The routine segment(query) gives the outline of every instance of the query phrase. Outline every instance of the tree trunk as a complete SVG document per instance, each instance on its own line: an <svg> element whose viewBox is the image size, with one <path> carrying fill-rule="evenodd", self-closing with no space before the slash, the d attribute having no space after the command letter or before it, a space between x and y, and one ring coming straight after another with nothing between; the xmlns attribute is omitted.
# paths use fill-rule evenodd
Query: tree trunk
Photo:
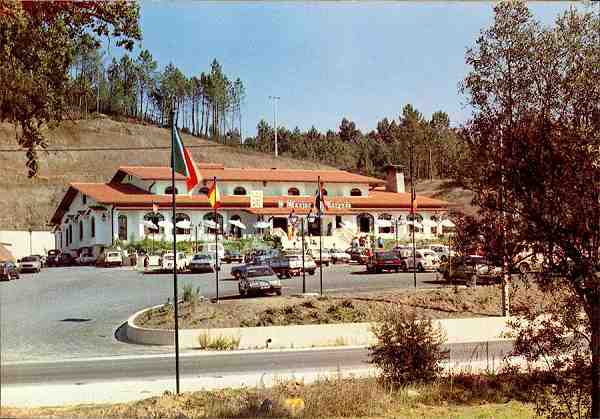
<svg viewBox="0 0 600 419"><path fill-rule="evenodd" d="M590 415L591 418L600 418L600 299L597 293L595 294L591 302L592 307L591 308L592 315L591 322L591 341L592 363L591 367L592 381L592 389L591 393L592 403Z"/></svg>

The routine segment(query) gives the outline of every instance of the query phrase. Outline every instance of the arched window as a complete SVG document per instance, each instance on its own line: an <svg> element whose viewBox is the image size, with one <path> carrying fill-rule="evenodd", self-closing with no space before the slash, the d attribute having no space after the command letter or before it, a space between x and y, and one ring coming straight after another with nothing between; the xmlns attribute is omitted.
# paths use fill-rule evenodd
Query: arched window
<svg viewBox="0 0 600 419"><path fill-rule="evenodd" d="M217 216L216 220L219 230L220 233L224 232L223 231L223 216L217 212ZM210 213L205 214L203 218L204 222L209 221L215 222L215 214L212 212L208 212ZM215 232L215 228L207 225L205 225L207 234L214 234Z"/></svg>
<svg viewBox="0 0 600 419"><path fill-rule="evenodd" d="M83 240L84 232L83 228L83 223L82 219L79 223L79 241L81 241Z"/></svg>
<svg viewBox="0 0 600 419"><path fill-rule="evenodd" d="M299 196L300 194L300 192L298 188L292 187L293 188L289 188L287 194L291 196Z"/></svg>
<svg viewBox="0 0 600 419"><path fill-rule="evenodd" d="M144 223L144 235L149 235L158 232L164 235L164 227L159 227L158 223L161 221L164 221L164 216L159 213L150 212L144 215L144 221L149 221L155 225L154 228Z"/></svg>
<svg viewBox="0 0 600 419"><path fill-rule="evenodd" d="M90 222L90 229L91 237L94 238L95 236L95 217L92 216Z"/></svg>
<svg viewBox="0 0 600 419"><path fill-rule="evenodd" d="M173 191L173 190L172 186L169 186L165 188L164 194L169 195L171 195ZM175 193L177 196L178 192L177 188L175 188L175 189Z"/></svg>
<svg viewBox="0 0 600 419"><path fill-rule="evenodd" d="M242 229L234 224L230 224L230 234L235 237L240 238L241 238L242 234ZM233 215L230 217L230 221L240 221L241 223L241 218L240 216L236 214L237 215Z"/></svg>
<svg viewBox="0 0 600 419"><path fill-rule="evenodd" d="M350 192L350 196L362 196L362 192L361 190L357 188L353 188Z"/></svg>
<svg viewBox="0 0 600 419"><path fill-rule="evenodd" d="M200 193L198 194L204 195L208 195L209 189L209 188L205 186L205 187L200 188L198 192Z"/></svg>
<svg viewBox="0 0 600 419"><path fill-rule="evenodd" d="M357 221L358 231L361 233L368 233L372 232L372 228L374 224L374 218L372 214L366 213L362 213L358 215L357 216Z"/></svg>
<svg viewBox="0 0 600 419"><path fill-rule="evenodd" d="M383 213L378 216L377 224L378 224L380 233L393 233L394 231L394 223L392 222L392 218L391 214Z"/></svg>
<svg viewBox="0 0 600 419"><path fill-rule="evenodd" d="M234 195L246 195L246 189L240 186L239 186L235 188L233 192Z"/></svg>
<svg viewBox="0 0 600 419"><path fill-rule="evenodd" d="M127 216L125 215L119 215L118 218L118 236L119 240L126 241L128 236L127 225Z"/></svg>
<svg viewBox="0 0 600 419"><path fill-rule="evenodd" d="M177 223L180 222L186 222L184 221L190 222L190 218L187 214L183 213L176 213L175 219L176 229L176 234L190 234L191 232L191 228L183 228L177 227Z"/></svg>
<svg viewBox="0 0 600 419"><path fill-rule="evenodd" d="M420 214L410 214L410 213L406 216L407 220L408 230L410 232L414 231L419 232L423 230L423 225L421 224L423 221L423 216Z"/></svg>

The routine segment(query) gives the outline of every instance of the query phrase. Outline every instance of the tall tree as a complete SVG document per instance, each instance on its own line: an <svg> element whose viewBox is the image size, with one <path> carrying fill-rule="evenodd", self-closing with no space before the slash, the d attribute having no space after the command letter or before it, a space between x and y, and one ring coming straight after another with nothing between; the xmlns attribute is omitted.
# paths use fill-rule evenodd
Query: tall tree
<svg viewBox="0 0 600 419"><path fill-rule="evenodd" d="M498 236L501 250L510 241L520 241L543 250L548 268L535 278L545 291L558 289L567 294L556 305L567 304L569 309L552 314L552 322L535 322L539 328L522 329L519 340L536 346L522 345L518 349L531 360L538 360L543 356L556 356L562 363L557 372L576 365L577 384L589 389L589 417L600 417L600 113L600 16L572 9L558 18L552 27L545 28L533 19L526 5L520 2L501 2L494 7L495 17L493 24L482 32L474 47L467 51L466 60L471 69L464 80L462 89L475 112L465 132L473 163L470 169L470 181L482 210L494 216L504 227ZM588 342L587 350L581 347L581 342ZM569 404L561 415L568 415ZM558 393L562 389L551 386Z"/></svg>
<svg viewBox="0 0 600 419"><path fill-rule="evenodd" d="M141 39L139 24L139 8L137 4L122 0L109 2L47 2L0 0L0 69L0 121L7 121L20 127L18 142L27 152L27 164L29 176L35 176L38 170L38 160L37 149L46 147L46 140L41 130L44 125L60 122L65 116L67 100L68 72L74 58L75 47L81 38L87 35L99 46L101 37L111 35L119 46L131 49L135 40Z"/></svg>

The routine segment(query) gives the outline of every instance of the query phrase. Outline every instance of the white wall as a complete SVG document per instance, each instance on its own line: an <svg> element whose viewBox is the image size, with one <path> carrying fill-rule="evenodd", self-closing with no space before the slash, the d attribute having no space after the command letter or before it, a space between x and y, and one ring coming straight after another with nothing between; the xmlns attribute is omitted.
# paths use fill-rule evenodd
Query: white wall
<svg viewBox="0 0 600 419"><path fill-rule="evenodd" d="M47 255L47 251L55 248L54 234L49 231L33 231L30 236L29 231L0 231L0 242L8 243L11 245L9 249L13 255L17 259L33 254Z"/></svg>

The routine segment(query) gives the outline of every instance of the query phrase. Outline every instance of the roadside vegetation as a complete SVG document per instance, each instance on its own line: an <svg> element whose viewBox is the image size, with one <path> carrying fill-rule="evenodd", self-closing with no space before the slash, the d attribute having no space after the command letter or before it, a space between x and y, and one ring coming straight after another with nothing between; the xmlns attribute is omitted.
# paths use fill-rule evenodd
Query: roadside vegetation
<svg viewBox="0 0 600 419"><path fill-rule="evenodd" d="M395 307L414 314L419 318L456 318L490 316L498 316L501 312L501 293L498 286L491 285L472 288L459 287L430 290L398 290L381 292L353 293L311 298L301 298L289 296L251 299L235 299L223 300L216 304L207 300L189 301L184 300L179 306L180 319L178 324L182 328L216 328L239 327L276 326L298 324L320 324L376 321L381 314ZM537 287L524 283L513 288L512 303L514 312L519 313L526 309L541 310L547 304L551 303ZM154 328L174 328L172 305L169 303L150 311L136 319L136 325Z"/></svg>

